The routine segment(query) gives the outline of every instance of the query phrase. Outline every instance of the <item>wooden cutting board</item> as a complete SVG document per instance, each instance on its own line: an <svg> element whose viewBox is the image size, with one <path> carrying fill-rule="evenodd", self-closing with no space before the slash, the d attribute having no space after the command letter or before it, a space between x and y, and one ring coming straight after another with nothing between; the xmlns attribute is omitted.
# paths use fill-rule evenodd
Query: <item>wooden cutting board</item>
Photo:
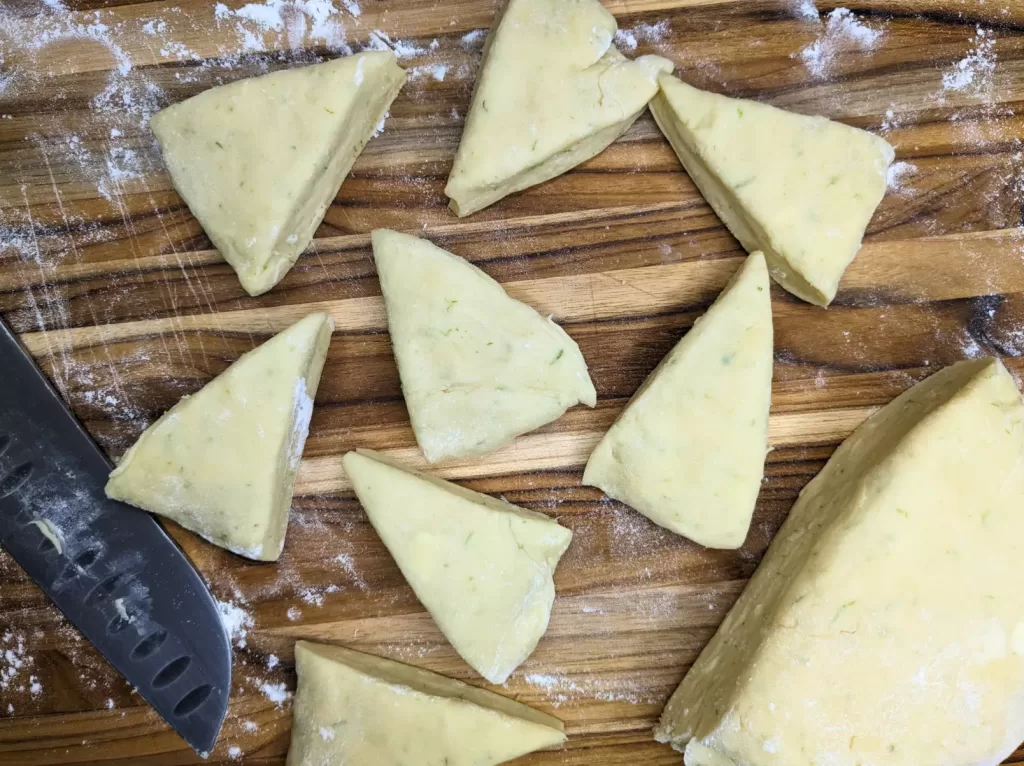
<svg viewBox="0 0 1024 766"><path fill-rule="evenodd" d="M285 553L277 564L251 564L174 527L172 533L205 575L236 630L233 702L211 763L281 764L288 747L295 639L334 641L481 684L428 619L355 501L339 468L342 453L366 446L418 461L390 349L367 233L376 226L422 232L506 284L511 294L556 317L580 344L600 395L596 410L577 409L497 454L448 466L438 473L557 518L576 534L556 576L558 594L548 635L501 692L563 718L570 736L566 750L524 757L521 764L680 764L682 758L652 740L651 729L664 703L744 585L801 488L846 435L873 410L940 367L966 357L1000 354L1015 373L1024 372L1024 180L1019 103L1024 95L1024 2L1014 0L863 0L850 13L804 0L605 0L619 20L623 51L669 56L691 83L880 131L898 150L894 182L832 307L823 311L774 288L776 365L767 477L746 546L737 552L708 551L665 531L579 482L588 451L650 370L706 308L744 255L705 203L647 115L605 152L577 169L460 222L447 210L443 190L496 0L307 0L273 0L241 9L193 0L0 0L0 309L106 451L116 457L165 409L218 374L237 357L309 310L330 310L337 322L301 469ZM391 46L412 72L382 135L371 141L331 207L312 247L278 287L260 298L247 297L170 184L146 121L154 110L224 81L332 56L348 47ZM200 762L0 552L0 692L0 762L14 764L183 764Z"/></svg>

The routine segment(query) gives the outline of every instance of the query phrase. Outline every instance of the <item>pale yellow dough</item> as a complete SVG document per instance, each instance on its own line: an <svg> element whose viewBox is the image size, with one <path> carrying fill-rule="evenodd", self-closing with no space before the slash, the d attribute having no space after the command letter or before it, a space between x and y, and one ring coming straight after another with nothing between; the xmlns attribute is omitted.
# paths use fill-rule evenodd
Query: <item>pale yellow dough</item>
<svg viewBox="0 0 1024 766"><path fill-rule="evenodd" d="M710 548L738 548L744 542L761 484L766 452L773 358L773 330L768 274L762 253L751 254L715 302L653 372L593 452L586 467L583 483L599 487L612 497L630 505L660 525Z"/></svg>
<svg viewBox="0 0 1024 766"><path fill-rule="evenodd" d="M295 652L298 683L295 697L291 744L286 766L493 766L536 750L557 747L565 741L562 722L514 701L428 671L343 648L298 641Z"/></svg>
<svg viewBox="0 0 1024 766"><path fill-rule="evenodd" d="M294 479L308 431L313 404L334 323L326 313L311 314L243 356L198 392L186 397L148 428L121 460L105 487L107 495L172 519L219 546L252 559L270 561L279 558L284 542Z"/></svg>
<svg viewBox="0 0 1024 766"><path fill-rule="evenodd" d="M683 750L689 766L996 766L1024 739L1024 592L1019 581L1024 553L1024 406L1012 377L997 359L981 359L958 363L915 386L866 421L839 448L819 475L807 485L747 588L669 702L655 736Z"/></svg>
<svg viewBox="0 0 1024 766"><path fill-rule="evenodd" d="M472 264L420 238L387 230L375 230L372 235L373 251L387 310L390 334L413 430L428 462L487 453L507 444L517 436L555 420L574 404L596 405L596 393L578 346L559 326L530 307L509 297L500 285Z"/></svg>
<svg viewBox="0 0 1024 766"><path fill-rule="evenodd" d="M156 114L151 122L174 184L218 250L236 272L245 290L255 296L267 291L281 280L308 244L351 167L406 79L393 53L374 51L249 79L211 89Z"/></svg>
<svg viewBox="0 0 1024 766"><path fill-rule="evenodd" d="M835 296L843 273L858 251L866 228L886 189L888 168L895 154L888 142L868 132L822 118L790 113L759 102L730 98L696 89L669 75L659 77L661 92L651 103L652 113L694 182L725 224L748 251L764 251L772 277L790 292L811 303L827 306Z"/></svg>
<svg viewBox="0 0 1024 766"><path fill-rule="evenodd" d="M459 149L445 191L457 216L467 216L508 195L557 176L602 151L633 123L657 92L658 72L672 72L672 64L661 57L645 56L635 61L626 60L611 44L617 28L614 17L596 0L508 0L491 29Z"/></svg>
<svg viewBox="0 0 1024 766"><path fill-rule="evenodd" d="M553 571L571 541L572 532L547 517L423 474L405 470L373 451L361 450L344 455L343 465L371 521L424 606L459 654L487 680L500 685L531 654L547 627L554 597Z"/></svg>

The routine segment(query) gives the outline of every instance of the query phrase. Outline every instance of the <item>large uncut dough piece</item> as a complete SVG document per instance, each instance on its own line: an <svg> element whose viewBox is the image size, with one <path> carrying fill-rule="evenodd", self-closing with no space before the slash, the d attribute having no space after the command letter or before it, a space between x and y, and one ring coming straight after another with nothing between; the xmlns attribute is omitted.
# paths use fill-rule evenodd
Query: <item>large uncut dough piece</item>
<svg viewBox="0 0 1024 766"><path fill-rule="evenodd" d="M887 170L895 154L890 144L868 132L822 118L790 113L759 102L731 98L695 89L670 75L660 76L661 93L651 102L651 111L690 176L721 219L748 251L764 251L773 278L790 292L811 303L827 306L834 298L843 272L859 250L864 232L887 187Z"/></svg>
<svg viewBox="0 0 1024 766"><path fill-rule="evenodd" d="M1019 573L1024 554L1024 407L1013 379L999 361L989 358L958 363L910 389L869 419L844 442L818 476L807 485L748 586L671 699L655 735L685 751L687 766L861 766L993 766L1007 757L1024 737L1024 594Z"/></svg>
<svg viewBox="0 0 1024 766"><path fill-rule="evenodd" d="M286 762L291 766L492 766L540 749L556 747L565 741L561 721L514 701L431 672L343 648L299 641L295 650L298 684L295 698L291 745Z"/></svg>
<svg viewBox="0 0 1024 766"><path fill-rule="evenodd" d="M490 452L512 441L515 437L553 421L578 402L594 407L597 396L578 345L557 325L528 306L507 296L500 284L468 262L419 238L386 229L372 232L373 251L387 309L389 329L413 430L420 446L429 462Z"/></svg>
<svg viewBox="0 0 1024 766"><path fill-rule="evenodd" d="M555 177L601 152L633 123L657 92L657 74L672 71L671 62L657 56L645 56L630 62L611 44L617 28L614 17L596 0L508 0L490 32L462 138L445 191L457 216L467 216L513 193Z"/></svg>
<svg viewBox="0 0 1024 766"><path fill-rule="evenodd" d="M553 571L571 541L572 532L547 517L439 479L406 470L369 450L346 453L342 463L368 516L416 594L458 653L488 681L500 685L531 654L547 627L554 598Z"/></svg>
<svg viewBox="0 0 1024 766"><path fill-rule="evenodd" d="M751 254L712 306L656 368L591 455L584 474L584 484L600 487L610 496L632 506L658 524L706 546L716 548L739 548L746 536L762 480L767 441L773 359L773 333L768 274L762 253Z"/></svg>
<svg viewBox="0 0 1024 766"><path fill-rule="evenodd" d="M158 113L150 121L175 186L218 250L232 267L250 296L266 292L282 279L309 242L347 174L407 77L392 52L366 52L324 63L242 80L208 90Z"/></svg>
<svg viewBox="0 0 1024 766"><path fill-rule="evenodd" d="M304 447L315 396L334 323L328 314L311 314L243 356L197 393L187 396L148 428L121 460L105 487L107 495L171 519L218 545L245 557L265 561L277 560L283 547L295 474Z"/></svg>

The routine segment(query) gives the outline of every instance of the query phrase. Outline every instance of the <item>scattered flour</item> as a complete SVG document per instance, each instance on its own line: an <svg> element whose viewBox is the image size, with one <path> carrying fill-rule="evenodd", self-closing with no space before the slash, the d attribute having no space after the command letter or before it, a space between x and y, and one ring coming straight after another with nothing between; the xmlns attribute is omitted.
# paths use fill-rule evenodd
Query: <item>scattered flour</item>
<svg viewBox="0 0 1024 766"><path fill-rule="evenodd" d="M279 683L273 684L264 680L258 687L261 692L273 703L280 708L292 697L292 693L286 690L284 683Z"/></svg>
<svg viewBox="0 0 1024 766"><path fill-rule="evenodd" d="M832 67L841 53L854 50L871 51L884 39L885 30L872 28L866 24L847 8L837 8L825 17L823 35L800 51L799 56L810 73L817 79L825 79L832 75Z"/></svg>
<svg viewBox="0 0 1024 766"><path fill-rule="evenodd" d="M887 185L889 190L898 193L903 193L905 189L902 182L908 177L916 174L918 169L914 164L903 161L893 162L888 169L887 174Z"/></svg>
<svg viewBox="0 0 1024 766"><path fill-rule="evenodd" d="M430 65L421 65L410 68L409 73L410 79L414 80L425 77L431 77L436 81L444 81L449 68L447 64L434 64Z"/></svg>
<svg viewBox="0 0 1024 766"><path fill-rule="evenodd" d="M535 673L526 675L524 679L528 684L543 689L554 707L558 707L567 702L582 699L594 699L606 702L625 702L631 704L653 704L660 701L660 697L645 692L637 682L629 682L616 679L594 678L578 682L565 675L559 675Z"/></svg>
<svg viewBox="0 0 1024 766"><path fill-rule="evenodd" d="M973 48L965 57L954 64L952 68L942 74L942 86L944 91L965 91L977 93L991 92L993 88L993 78L998 60L995 51L996 38L993 32L978 25L971 41Z"/></svg>
<svg viewBox="0 0 1024 766"><path fill-rule="evenodd" d="M293 606L288 609L286 614L287 618L291 621L296 621L302 617L302 611L298 608Z"/></svg>
<svg viewBox="0 0 1024 766"><path fill-rule="evenodd" d="M620 29L615 33L614 41L619 48L628 51L635 51L640 43L652 44L662 42L671 31L671 27L666 19L654 24L641 22L628 29Z"/></svg>
<svg viewBox="0 0 1024 766"><path fill-rule="evenodd" d="M400 40L394 40L385 32L379 29L375 29L370 33L369 40L366 47L371 50L391 50L399 60L420 57L437 50L440 42L435 38L427 47L418 46L412 43Z"/></svg>
<svg viewBox="0 0 1024 766"><path fill-rule="evenodd" d="M324 741L330 741L335 739L335 733L333 729L326 727L321 726L319 729L319 733L321 737Z"/></svg>
<svg viewBox="0 0 1024 766"><path fill-rule="evenodd" d="M284 42L293 50L303 49L308 42L324 44L329 50L347 54L353 52L347 42L345 18L331 0L267 0L262 3L250 3L234 10L222 3L217 3L214 9L214 16L219 24L234 21L243 51L263 51L268 49L267 42L270 36L272 48L280 48ZM358 3L342 3L353 22L360 12Z"/></svg>
<svg viewBox="0 0 1024 766"><path fill-rule="evenodd" d="M267 666L268 670L272 670L279 665L279 658L274 654L270 654L267 659Z"/></svg>
<svg viewBox="0 0 1024 766"><path fill-rule="evenodd" d="M256 626L252 615L237 604L218 600L217 604L221 615L222 622L229 636L229 640L233 641L238 648L246 648L248 631Z"/></svg>
<svg viewBox="0 0 1024 766"><path fill-rule="evenodd" d="M813 0L794 0L793 11L797 18L810 21L816 21L820 19L820 14Z"/></svg>
<svg viewBox="0 0 1024 766"><path fill-rule="evenodd" d="M19 682L19 678L23 670L34 665L34 657L26 653L25 642L25 636L21 634L14 634L8 631L0 639L0 690L9 693L16 691L24 691L24 684ZM35 676L30 676L29 683L35 683Z"/></svg>
<svg viewBox="0 0 1024 766"><path fill-rule="evenodd" d="M254 721L250 720L242 720L242 726L245 731L249 733L257 732L258 726Z"/></svg>
<svg viewBox="0 0 1024 766"><path fill-rule="evenodd" d="M477 29L469 32L461 37L460 42L463 49L470 50L474 49L484 41L489 30L483 29Z"/></svg>
<svg viewBox="0 0 1024 766"><path fill-rule="evenodd" d="M350 578L352 582L359 590L367 591L369 587L356 568L354 560L351 555L342 553L336 556L334 560L339 564L343 570Z"/></svg>
<svg viewBox="0 0 1024 766"><path fill-rule="evenodd" d="M242 752L240 747L234 745L229 747L227 752L229 759L234 760L239 760L242 756Z"/></svg>

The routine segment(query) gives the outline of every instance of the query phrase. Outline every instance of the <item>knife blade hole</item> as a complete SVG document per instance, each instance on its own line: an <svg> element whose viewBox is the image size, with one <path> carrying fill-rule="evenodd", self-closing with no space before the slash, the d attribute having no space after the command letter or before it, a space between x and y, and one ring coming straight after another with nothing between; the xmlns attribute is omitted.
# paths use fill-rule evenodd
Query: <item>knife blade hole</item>
<svg viewBox="0 0 1024 766"><path fill-rule="evenodd" d="M84 603L86 607L91 607L108 598L116 590L123 585L133 577L131 574L122 572L111 576L106 579L93 588L91 592L87 595Z"/></svg>
<svg viewBox="0 0 1024 766"><path fill-rule="evenodd" d="M192 660L189 656L182 656L169 663L154 677L152 684L154 688L159 689L168 686L179 678L184 674L190 665Z"/></svg>
<svg viewBox="0 0 1024 766"><path fill-rule="evenodd" d="M94 549L90 549L85 551L77 556L74 560L74 565L82 569L86 569L94 563L98 555L98 551Z"/></svg>
<svg viewBox="0 0 1024 766"><path fill-rule="evenodd" d="M144 638L131 652L131 659L136 660L144 659L155 653L165 641L168 635L166 630L160 630Z"/></svg>
<svg viewBox="0 0 1024 766"><path fill-rule="evenodd" d="M8 449L12 442L11 438L5 434L0 434L0 456L2 456Z"/></svg>
<svg viewBox="0 0 1024 766"><path fill-rule="evenodd" d="M208 699L212 692L212 687L209 685L203 685L194 689L184 696L177 704L173 710L174 716L187 716L194 712Z"/></svg>
<svg viewBox="0 0 1024 766"><path fill-rule="evenodd" d="M115 616L108 625L107 630L108 634L115 634L122 631L132 623L132 619L135 615L130 609L126 609L127 619L120 614Z"/></svg>
<svg viewBox="0 0 1024 766"><path fill-rule="evenodd" d="M33 465L30 463L24 463L15 468L13 471L0 481L0 499L9 496L19 489L28 479L33 471Z"/></svg>

